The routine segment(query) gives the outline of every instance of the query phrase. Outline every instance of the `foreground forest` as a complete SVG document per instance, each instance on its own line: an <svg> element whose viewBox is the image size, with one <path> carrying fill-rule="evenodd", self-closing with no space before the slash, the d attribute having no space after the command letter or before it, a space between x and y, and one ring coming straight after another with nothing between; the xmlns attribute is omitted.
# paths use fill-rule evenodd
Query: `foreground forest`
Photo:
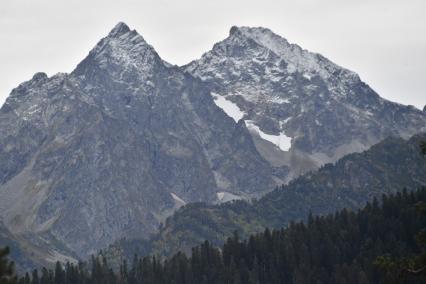
<svg viewBox="0 0 426 284"><path fill-rule="evenodd" d="M344 209L336 213L325 216L316 216L310 215L307 222L290 223L287 228L279 230L266 229L263 233L250 236L247 240L240 240L237 234L227 240L221 248L214 247L207 241L193 248L191 257L179 252L169 259L161 260L154 256L139 258L135 255L133 263L129 264L125 261L117 269L112 269L105 258L95 256L87 263L56 265L54 271L44 268L39 271L35 270L21 278L18 283L26 284L81 283L127 283L131 284L142 283L276 283L421 283L426 281L422 273L410 273L404 263L411 262L413 256L421 254L424 248L416 240L416 235L426 227L426 216L418 211L419 204L426 204L426 187L414 192L405 191L388 196L384 195L380 201L376 199L366 205L363 209L356 212ZM421 272L424 267L410 267Z"/></svg>

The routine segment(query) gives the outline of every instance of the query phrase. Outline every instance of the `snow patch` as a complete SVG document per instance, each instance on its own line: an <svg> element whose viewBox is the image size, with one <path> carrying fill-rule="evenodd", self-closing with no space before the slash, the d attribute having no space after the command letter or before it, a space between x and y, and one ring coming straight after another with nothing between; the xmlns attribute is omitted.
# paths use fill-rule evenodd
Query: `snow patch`
<svg viewBox="0 0 426 284"><path fill-rule="evenodd" d="M285 121L280 122L280 126L283 127L281 126L285 124L292 119L292 117L289 117L284 120Z"/></svg>
<svg viewBox="0 0 426 284"><path fill-rule="evenodd" d="M245 113L234 103L233 102L228 100L223 96L219 95L215 93L211 93L214 99L215 104L225 112L228 116L232 118L237 122L244 117Z"/></svg>
<svg viewBox="0 0 426 284"><path fill-rule="evenodd" d="M304 73L303 76L305 79L310 80L311 80L312 76L310 74L306 73Z"/></svg>
<svg viewBox="0 0 426 284"><path fill-rule="evenodd" d="M285 132L283 131L278 135L273 135L264 133L257 125L255 125L253 121L249 120L245 120L245 123L248 129L258 134L261 138L270 142L277 146L280 150L284 151L288 151L291 147L291 142L292 138L285 135Z"/></svg>
<svg viewBox="0 0 426 284"><path fill-rule="evenodd" d="M182 205L185 205L186 203L185 201L175 194L174 193L170 193L173 199L178 203Z"/></svg>
<svg viewBox="0 0 426 284"><path fill-rule="evenodd" d="M217 192L217 196L219 203L223 203L235 200L240 200L243 198L239 196L228 192Z"/></svg>
<svg viewBox="0 0 426 284"><path fill-rule="evenodd" d="M288 98L284 98L277 96L271 98L270 97L269 102L273 103L282 104L286 103L286 104L290 103L289 99Z"/></svg>

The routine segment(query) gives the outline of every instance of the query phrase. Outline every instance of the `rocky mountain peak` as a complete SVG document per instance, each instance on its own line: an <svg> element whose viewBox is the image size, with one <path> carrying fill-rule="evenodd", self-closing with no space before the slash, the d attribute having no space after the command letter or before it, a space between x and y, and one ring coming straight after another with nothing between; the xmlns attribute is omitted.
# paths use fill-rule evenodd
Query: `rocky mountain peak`
<svg viewBox="0 0 426 284"><path fill-rule="evenodd" d="M230 36L234 36L238 34L254 40L259 44L263 46L268 47L272 50L273 49L289 47L290 45L286 39L276 34L267 28L261 27L252 27L244 26L236 27L238 26L233 26L230 31ZM280 47L274 47L271 45L280 45Z"/></svg>
<svg viewBox="0 0 426 284"><path fill-rule="evenodd" d="M209 83L216 103L232 117L236 113L244 119L253 136L258 151L275 166L286 165L295 170L293 177L308 169L313 169L325 163L333 162L348 153L363 151L373 144L392 134L408 137L424 127L420 123L426 119L423 113L386 101L360 79L357 74L334 63L320 54L308 51L265 28L259 27L238 27L234 26L226 39L216 43L211 51L205 53L200 59L182 67L189 73ZM283 140L290 143L291 147L280 147Z"/></svg>
<svg viewBox="0 0 426 284"><path fill-rule="evenodd" d="M267 28L259 27L233 26L230 30L228 37L222 41L215 44L211 52L205 53L200 60L195 61L186 66L187 71L202 79L207 79L213 77L217 79L229 77L227 74L220 74L216 72L221 63L227 65L227 73L236 75L249 72L252 78L258 77L260 69L267 69L268 77L274 82L278 82L284 77L300 74L309 79L317 77L327 82L339 80L356 82L361 81L356 73L341 67L319 54L311 52L300 47L299 45L290 43L284 38ZM202 65L208 65L211 67L206 69Z"/></svg>
<svg viewBox="0 0 426 284"><path fill-rule="evenodd" d="M113 28L105 38L101 39L95 47L91 50L89 54L77 67L73 73L76 75L88 75L92 74L93 68L103 70L110 74L112 77L121 78L127 74L133 73L132 77L137 74L140 78L145 79L151 76L157 67L164 67L170 65L161 59L153 47L145 41L143 37L135 30L131 30L125 23L120 22Z"/></svg>
<svg viewBox="0 0 426 284"><path fill-rule="evenodd" d="M33 81L40 81L48 78L47 74L43 72L37 72L32 78Z"/></svg>
<svg viewBox="0 0 426 284"><path fill-rule="evenodd" d="M108 36L111 37L118 37L126 33L130 32L130 28L123 22L119 22L110 32Z"/></svg>
<svg viewBox="0 0 426 284"><path fill-rule="evenodd" d="M334 73L339 70L349 74L354 78L358 77L354 72L344 69L325 58L319 54L311 52L300 47L299 45L290 43L283 37L275 33L271 29L260 27L249 27L244 26L240 27L235 27L231 28L230 37L241 36L252 40L257 44L278 56L280 60L287 64L287 71L291 74L297 72L310 77L318 75L323 79L328 79L333 76Z"/></svg>

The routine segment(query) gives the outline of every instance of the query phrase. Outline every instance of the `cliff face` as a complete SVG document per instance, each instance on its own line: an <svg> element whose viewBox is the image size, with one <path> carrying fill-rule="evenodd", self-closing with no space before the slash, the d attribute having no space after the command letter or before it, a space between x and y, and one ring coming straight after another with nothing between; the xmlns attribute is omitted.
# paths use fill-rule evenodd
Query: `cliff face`
<svg viewBox="0 0 426 284"><path fill-rule="evenodd" d="M155 231L162 220L183 204L196 201L217 202L219 191L242 196L256 196L276 186L272 168L258 153L245 126L237 124L215 105L205 84L162 60L151 46L135 31L120 23L96 46L71 74L58 74L49 78L42 72L13 90L0 112L0 214L6 226L13 234L37 240L58 244L82 257L94 252L123 236L147 236Z"/></svg>

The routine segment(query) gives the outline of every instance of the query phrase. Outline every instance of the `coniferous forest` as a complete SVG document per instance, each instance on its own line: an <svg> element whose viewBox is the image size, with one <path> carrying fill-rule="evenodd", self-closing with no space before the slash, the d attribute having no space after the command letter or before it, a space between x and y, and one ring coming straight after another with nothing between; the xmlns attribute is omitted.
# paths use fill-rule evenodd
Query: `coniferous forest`
<svg viewBox="0 0 426 284"><path fill-rule="evenodd" d="M113 269L102 256L94 257L88 263L70 264L57 264L53 270L44 268L26 274L17 281L22 284L97 283L212 283L421 283L425 282L423 267L414 267L418 273L412 273L401 263L408 263L414 257L421 255L424 248L416 237L426 226L426 215L419 213L418 206L426 201L426 187L415 192L403 192L373 200L362 209L355 212L345 210L326 216L314 216L310 215L306 223L291 223L287 228L271 231L267 229L262 234L252 235L248 240L240 240L237 234L227 240L222 248L217 248L206 242L199 246L193 248L191 257L179 252L169 259L160 259L154 256L140 258L136 255L132 263L123 262L120 266ZM391 269L384 269L383 258L393 265Z"/></svg>

